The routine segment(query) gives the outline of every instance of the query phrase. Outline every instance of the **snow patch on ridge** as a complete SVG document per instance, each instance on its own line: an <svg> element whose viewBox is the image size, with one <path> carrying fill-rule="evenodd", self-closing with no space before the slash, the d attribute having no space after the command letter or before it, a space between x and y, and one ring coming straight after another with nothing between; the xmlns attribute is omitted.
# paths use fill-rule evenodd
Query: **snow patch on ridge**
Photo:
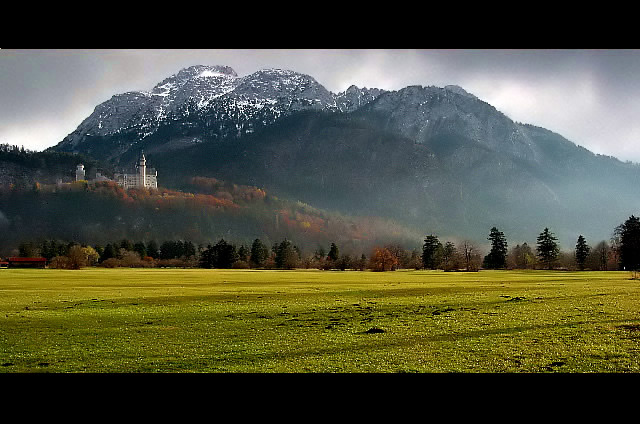
<svg viewBox="0 0 640 424"><path fill-rule="evenodd" d="M203 78L212 77L230 77L230 75L210 70L206 70L197 75L197 77Z"/></svg>

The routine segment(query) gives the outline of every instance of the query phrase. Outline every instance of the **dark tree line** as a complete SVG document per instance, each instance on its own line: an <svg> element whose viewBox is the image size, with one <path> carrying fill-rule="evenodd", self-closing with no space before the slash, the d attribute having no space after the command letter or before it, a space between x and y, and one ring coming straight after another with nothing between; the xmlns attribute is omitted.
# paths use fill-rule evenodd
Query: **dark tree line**
<svg viewBox="0 0 640 424"><path fill-rule="evenodd" d="M482 259L482 269L530 269L537 268L552 269L559 268L602 270L616 269L625 270L640 270L640 219L632 215L627 221L616 228L610 245L605 240L593 247L589 246L584 236L579 234L572 255L561 252L555 234L546 227L537 237L534 249L526 243L519 244L509 249L505 234L495 227L491 228L488 238L490 242L490 252ZM422 268L427 269L460 270L470 271L479 269L479 252L472 242L466 241L455 244L449 241L442 243L437 236L431 234L425 238L422 251Z"/></svg>
<svg viewBox="0 0 640 424"><path fill-rule="evenodd" d="M341 253L336 243L331 243L327 251L320 245L312 256L304 257L299 249L292 241L285 239L269 247L257 237L250 245L236 245L223 239L215 243L197 246L187 240L168 240L159 244L154 240L146 242L124 239L104 245L87 246L74 242L65 242L57 240L45 240L39 243L21 243L18 248L18 256L27 257L41 256L52 262L56 258L84 255L90 258L89 262L109 266L199 266L205 268L267 268L282 269L309 268L346 270L346 269L386 271L400 269L432 269L476 271L481 268L488 269L523 269L541 267L548 269L573 267L580 270L640 270L640 218L632 216L616 228L610 244L603 240L592 248L582 234L578 236L571 260L559 248L556 236L547 227L537 236L535 250L526 243L509 248L505 234L496 227L492 227L487 238L490 242L490 251L483 258L474 243L463 241L456 244L450 241L442 242L433 234L425 237L421 253L417 250L410 251L398 245L391 244L373 249L369 258L365 255L355 256Z"/></svg>

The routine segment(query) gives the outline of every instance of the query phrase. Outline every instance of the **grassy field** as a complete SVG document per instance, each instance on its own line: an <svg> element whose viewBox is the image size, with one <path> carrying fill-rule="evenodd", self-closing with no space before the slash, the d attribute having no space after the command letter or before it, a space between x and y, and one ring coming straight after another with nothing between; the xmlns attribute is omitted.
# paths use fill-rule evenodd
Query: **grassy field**
<svg viewBox="0 0 640 424"><path fill-rule="evenodd" d="M59 270L0 270L0 372L113 373L164 372L251 372L264 373L315 372L361 373L434 372L490 373L599 372L640 372L640 281L630 279L629 272L485 271L474 273L447 273L436 271L356 272L172 269L85 269L77 271Z"/></svg>

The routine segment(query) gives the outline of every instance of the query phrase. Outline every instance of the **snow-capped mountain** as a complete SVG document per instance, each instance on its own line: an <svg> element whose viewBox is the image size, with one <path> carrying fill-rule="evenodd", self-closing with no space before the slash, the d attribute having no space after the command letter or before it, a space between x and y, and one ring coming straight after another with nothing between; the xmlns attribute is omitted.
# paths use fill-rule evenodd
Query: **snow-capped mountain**
<svg viewBox="0 0 640 424"><path fill-rule="evenodd" d="M230 137L238 137L255 131L274 122L279 118L301 110L351 111L376 98L383 90L351 87L343 93L333 94L310 76L288 70L264 69L240 78L231 67L198 65L186 68L157 84L152 90L131 92L115 95L109 100L97 106L92 114L72 133L56 146L55 150L89 153L112 160L116 159L134 145L143 145L149 151L169 149L200 142Z"/></svg>

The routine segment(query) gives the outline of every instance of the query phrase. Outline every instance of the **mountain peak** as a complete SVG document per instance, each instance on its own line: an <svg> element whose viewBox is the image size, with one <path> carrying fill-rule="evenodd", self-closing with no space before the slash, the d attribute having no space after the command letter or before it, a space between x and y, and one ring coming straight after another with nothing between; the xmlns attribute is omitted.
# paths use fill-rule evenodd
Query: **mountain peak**
<svg viewBox="0 0 640 424"><path fill-rule="evenodd" d="M446 90L461 95L475 99L477 99L478 98L474 95L468 92L464 89L461 87L457 85L447 85L443 88Z"/></svg>
<svg viewBox="0 0 640 424"><path fill-rule="evenodd" d="M234 69L228 66L216 65L212 66L204 65L195 65L185 68L181 69L176 75L178 77L214 77L223 76L230 77L228 76L234 77L238 76Z"/></svg>
<svg viewBox="0 0 640 424"><path fill-rule="evenodd" d="M219 66L195 65L183 69L159 83L154 87L151 93L154 94L166 95L169 91L186 85L199 84L203 81L211 79L214 84L219 81L237 80L237 73L231 67L225 66Z"/></svg>

